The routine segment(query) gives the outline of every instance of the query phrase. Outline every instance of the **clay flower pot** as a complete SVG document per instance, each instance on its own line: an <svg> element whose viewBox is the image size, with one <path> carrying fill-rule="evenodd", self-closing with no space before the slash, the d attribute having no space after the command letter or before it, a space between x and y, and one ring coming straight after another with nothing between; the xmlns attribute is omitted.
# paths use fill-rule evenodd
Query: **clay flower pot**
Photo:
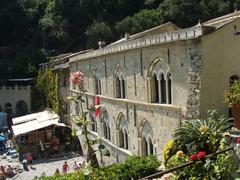
<svg viewBox="0 0 240 180"><path fill-rule="evenodd" d="M240 105L236 104L233 104L231 108L231 110L234 120L234 124L235 128L239 129L240 131Z"/></svg>

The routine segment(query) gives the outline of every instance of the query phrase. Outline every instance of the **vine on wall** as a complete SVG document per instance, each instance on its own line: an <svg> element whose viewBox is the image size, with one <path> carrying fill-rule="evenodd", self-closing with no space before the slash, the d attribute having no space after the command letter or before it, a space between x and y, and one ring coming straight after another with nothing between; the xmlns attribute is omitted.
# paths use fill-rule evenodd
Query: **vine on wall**
<svg viewBox="0 0 240 180"><path fill-rule="evenodd" d="M38 75L37 80L36 91L37 91L36 95L40 95L35 97L34 101L38 101L39 102L37 107L36 107L38 111L46 108L50 108L55 112L60 115L61 111L60 109L59 90L58 82L59 80L58 74L53 72L49 69L47 68L44 72L41 70L40 69Z"/></svg>

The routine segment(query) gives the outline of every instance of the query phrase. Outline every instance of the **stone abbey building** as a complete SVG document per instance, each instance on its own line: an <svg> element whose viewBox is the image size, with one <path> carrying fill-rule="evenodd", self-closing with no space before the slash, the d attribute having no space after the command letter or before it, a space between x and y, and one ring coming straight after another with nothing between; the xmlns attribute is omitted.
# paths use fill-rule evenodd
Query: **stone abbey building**
<svg viewBox="0 0 240 180"><path fill-rule="evenodd" d="M99 98L100 104L100 116L96 117L95 113L91 113L89 117L93 123L89 128L92 137L98 139L110 152L110 156L101 156L101 161L105 163L110 163L122 161L131 154L146 155L155 154L161 159L163 155L163 149L165 145L172 137L174 131L183 121L198 118L206 118L207 110L213 107L217 108L222 113L228 114L228 109L227 105L223 103L223 98L224 91L228 88L230 78L240 75L240 13L239 11L208 21L186 29L181 29L170 22L134 35L127 35L122 39L104 47L101 47L97 50L92 50L76 54L68 58L69 72L81 71L85 74L83 87L87 90L85 108L94 107L94 99ZM70 95L76 95L79 93L79 87L70 83ZM74 115L76 111L75 103L70 103L70 114ZM83 139L79 132L79 138L83 147Z"/></svg>

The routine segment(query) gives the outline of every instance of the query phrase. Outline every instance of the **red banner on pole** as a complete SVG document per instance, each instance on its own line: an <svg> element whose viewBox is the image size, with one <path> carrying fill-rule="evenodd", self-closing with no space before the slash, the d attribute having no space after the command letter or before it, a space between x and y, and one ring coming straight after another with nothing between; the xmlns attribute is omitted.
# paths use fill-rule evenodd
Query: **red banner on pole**
<svg viewBox="0 0 240 180"><path fill-rule="evenodd" d="M100 98L98 96L94 96L94 101L95 111L96 117L99 117L100 115L100 108L98 106L100 103Z"/></svg>

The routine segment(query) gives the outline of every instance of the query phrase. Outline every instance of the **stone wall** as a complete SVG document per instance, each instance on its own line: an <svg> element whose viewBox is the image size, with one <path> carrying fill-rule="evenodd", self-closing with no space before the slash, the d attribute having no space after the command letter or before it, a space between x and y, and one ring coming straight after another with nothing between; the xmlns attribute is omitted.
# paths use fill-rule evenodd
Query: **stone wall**
<svg viewBox="0 0 240 180"><path fill-rule="evenodd" d="M13 115L15 116L17 111L17 103L21 101L26 103L27 108L27 112L31 112L31 86L29 85L17 85L13 86L0 86L0 106L2 111L5 112L7 112L6 111L5 107L7 103L10 103L12 108L11 107Z"/></svg>
<svg viewBox="0 0 240 180"><path fill-rule="evenodd" d="M188 57L190 63L189 80L188 90L187 105L186 119L196 119L200 117L200 92L202 76L202 50L199 44L195 43L194 46L190 46L187 50L187 59Z"/></svg>
<svg viewBox="0 0 240 180"><path fill-rule="evenodd" d="M163 149L168 140L170 140L175 129L181 124L182 120L185 120L185 116L190 117L195 117L200 113L198 112L199 98L195 99L195 94L189 92L190 91L196 93L199 88L200 78L201 74L198 68L201 66L201 42L197 39L190 39L176 42L148 46L143 48L136 48L131 50L94 57L88 58L84 55L77 56L70 60L70 72L81 71L85 74L84 87L87 91L88 106L93 105L93 97L95 94L95 77L98 76L101 81L101 87L100 102L108 114L109 120L109 124L111 131L111 140L108 140L103 137L103 131L100 120L98 123L98 128L97 135L104 140L105 145L111 150L111 156L104 160L116 162L124 160L128 154L136 154L143 155L145 150L142 141L147 138L151 139L153 146L153 154L157 155L160 160L163 155ZM171 73L171 84L172 104L151 103L151 87L150 80L153 73L161 70L166 77L166 73ZM123 115L127 120L127 127L128 141L129 149L119 148L119 131L118 129L119 117ZM126 85L126 98L122 99L116 98L115 76L119 73L124 76ZM70 83L71 94L76 95L79 89ZM75 108L73 103L71 106L71 114L75 114ZM83 59L76 60L76 57L83 57Z"/></svg>

